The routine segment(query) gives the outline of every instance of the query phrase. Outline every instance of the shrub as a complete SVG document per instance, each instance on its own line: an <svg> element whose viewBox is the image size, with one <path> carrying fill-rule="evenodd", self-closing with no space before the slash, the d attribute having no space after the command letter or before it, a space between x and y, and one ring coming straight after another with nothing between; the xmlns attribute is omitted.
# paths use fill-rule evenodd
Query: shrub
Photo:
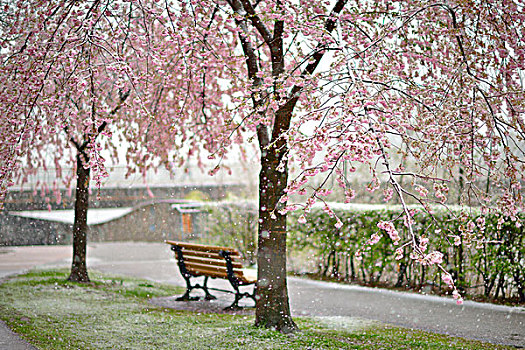
<svg viewBox="0 0 525 350"><path fill-rule="evenodd" d="M310 272L325 277L371 285L383 285L405 288L431 290L438 292L446 291L446 287L441 278L441 271L434 266L422 266L409 258L410 248L404 248L403 258L397 261L394 256L395 247L390 237L379 230L377 224L381 221L394 221L398 230L402 231L401 207L369 206L336 206L334 211L344 224L340 230L336 228L336 218L330 216L320 208L314 208L308 215L308 221L303 224L298 222L300 212L289 213L288 232L288 250L293 261L301 253L308 254L307 259L316 261L316 270ZM466 295L481 295L487 298L515 298L525 303L525 236L523 227L516 222L497 214L484 215L484 226L476 220L482 216L475 209L468 213L454 209L449 211L436 209L433 219L421 211L414 216L414 228L429 239L428 251L438 250L443 253L444 266L451 274L457 287ZM227 202L207 206L209 214L205 226L205 243L232 246L241 252L248 263L255 264L258 211L254 202ZM375 232L382 236L378 243L372 246L365 244ZM361 259L357 259L355 253L364 248ZM461 234L462 239L455 243L455 237ZM480 242L481 235L490 242ZM522 222L525 217L519 217Z"/></svg>
<svg viewBox="0 0 525 350"><path fill-rule="evenodd" d="M392 240L378 229L377 224L381 221L394 221L398 230L402 230L401 208L380 206L359 208L353 205L333 210L344 223L340 230L336 228L336 219L319 208L314 209L309 213L307 222L303 224L298 222L299 213L290 214L289 233L289 246L291 251L308 251L313 253L318 262L318 269L316 273L322 276L370 284L383 284L400 287L419 288L443 290L447 287L442 283L440 270L433 266L423 266L411 260L409 256L409 247L405 248L403 258L399 260L394 259L394 247ZM468 213L458 211L435 210L434 220L424 213L420 212L414 216L414 228L429 239L428 251L438 250L444 254L444 266L452 275L458 288L466 294L482 294L488 298L516 298L525 303L525 252L523 227L517 222L496 214L484 215L484 225L480 213L475 211ZM382 236L378 243L372 246L365 244L375 232ZM359 249L364 249L361 261L355 255ZM481 241L482 236L490 242Z"/></svg>
<svg viewBox="0 0 525 350"><path fill-rule="evenodd" d="M257 226L258 214L257 207L252 202L238 202L234 203L228 202L224 202L209 205L205 207L209 214L204 223L204 239L206 244L213 244L234 247L241 252L245 261L252 266L256 263L256 248Z"/></svg>

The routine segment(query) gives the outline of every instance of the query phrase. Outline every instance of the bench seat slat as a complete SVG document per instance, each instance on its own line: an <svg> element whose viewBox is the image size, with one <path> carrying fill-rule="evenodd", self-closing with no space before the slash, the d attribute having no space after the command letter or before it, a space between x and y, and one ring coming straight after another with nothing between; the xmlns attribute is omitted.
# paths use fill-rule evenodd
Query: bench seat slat
<svg viewBox="0 0 525 350"><path fill-rule="evenodd" d="M209 270L202 270L198 269L198 270L188 267L187 269L192 275L197 276L208 276L214 278L216 278L227 279L228 277L226 272L213 271Z"/></svg>
<svg viewBox="0 0 525 350"><path fill-rule="evenodd" d="M226 279L228 278L226 269L217 268L212 266L196 266L197 264L188 263L186 266L187 270L191 272L192 273L196 273L200 275L216 274L219 276L212 276ZM234 273L235 277L244 279L245 277L243 274L242 270L235 270Z"/></svg>
<svg viewBox="0 0 525 350"><path fill-rule="evenodd" d="M226 268L227 264L223 257L221 260L203 259L204 258L194 257L184 257L184 261L190 263L196 263L203 264L207 266L211 265L212 266L218 266ZM236 262L232 262L233 269L234 268L242 269L243 267L244 266L240 263Z"/></svg>
<svg viewBox="0 0 525 350"><path fill-rule="evenodd" d="M207 258L216 260L220 260L224 261L224 257L223 257L217 253L213 253L196 251L181 249L183 250L181 250L185 258L190 256L194 257ZM230 256L232 262L238 262L242 264L242 260L241 260L240 256Z"/></svg>
<svg viewBox="0 0 525 350"><path fill-rule="evenodd" d="M216 271L201 269L196 269L188 267L187 268L188 270L192 275L197 276L207 276L215 278L228 279L227 273L225 272ZM236 271L235 273L235 277L238 278L241 283L247 284L251 284L256 282L256 279L250 278L248 278L242 274L242 271Z"/></svg>
<svg viewBox="0 0 525 350"><path fill-rule="evenodd" d="M227 270L225 266L216 266L198 263L192 262L185 262L185 264L187 268L191 268L196 270L209 271L214 271L227 273ZM235 275L243 273L241 269L236 268L234 271Z"/></svg>
<svg viewBox="0 0 525 350"><path fill-rule="evenodd" d="M204 271L214 271L227 273L227 271L226 267L217 266L201 264L199 263L189 262L185 262L185 266L189 269L191 268L192 269Z"/></svg>
<svg viewBox="0 0 525 350"><path fill-rule="evenodd" d="M236 249L227 247L215 246L211 246L199 244L191 243L179 242L167 240L165 242L168 244L175 245L181 247L184 251L184 249L198 251L214 253L217 253L221 251L226 251L231 253L231 255L240 255L240 254Z"/></svg>

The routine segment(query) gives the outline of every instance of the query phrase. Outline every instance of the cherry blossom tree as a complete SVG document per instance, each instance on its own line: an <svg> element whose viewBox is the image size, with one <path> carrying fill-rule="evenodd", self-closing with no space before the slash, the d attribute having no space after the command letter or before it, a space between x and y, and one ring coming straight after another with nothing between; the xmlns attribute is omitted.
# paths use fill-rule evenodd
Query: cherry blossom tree
<svg viewBox="0 0 525 350"><path fill-rule="evenodd" d="M193 92L192 106L185 99L167 100L163 107L171 110L174 134L191 143L193 149L206 149L218 165L235 143L256 141L260 152L258 266L256 324L288 332L296 328L289 311L286 277L286 213L293 210L304 211L301 221L306 221L310 208L330 194L327 178L335 178L350 202L355 197L348 175L359 166L367 166L370 172L369 191L384 190L385 202L396 195L405 212L398 220L380 223L368 244L373 246L385 233L399 249L395 252L400 257L406 245L412 248L411 258L423 264L438 264L443 271L443 281L449 284L459 304L462 300L449 273L441 266L443 254L437 251L428 252L426 235L413 229L411 219L417 209L432 214L432 205L446 205L448 182L462 174L462 204L482 206L482 211L497 210L520 226L517 214L523 204L521 189L524 171L525 136L523 87L524 49L524 4L519 1L308 1L195 0L178 2L160 1L154 9L165 28L163 35L184 53L182 64L165 78L186 78L187 90ZM456 241L487 243L482 222L468 222L463 232L442 232L450 236L451 247ZM486 178L495 192L489 194L479 182ZM289 164L297 165L298 171L290 178ZM408 199L420 204L420 209L409 208ZM402 157L404 166L397 164L394 156ZM402 187L400 177L411 178ZM325 211L335 216L329 206L325 204ZM338 220L336 229L344 224Z"/></svg>
<svg viewBox="0 0 525 350"><path fill-rule="evenodd" d="M0 110L3 116L0 126L2 141L0 148L1 161L0 176L2 198L8 186L14 183L23 184L40 169L55 168L55 180L52 185L42 182L42 194L47 195L49 185L58 204L61 200L60 187L75 188L75 212L73 228L73 258L69 280L88 283L89 279L86 263L87 215L90 182L94 180L99 186L102 179L108 175L105 169L103 151L116 161L118 148L123 137L113 136L110 129L118 130L119 124L130 122L130 117L120 118L119 113L125 112L123 107L137 106L137 81L147 62L140 61L140 53L132 48L141 37L130 32L131 26L138 31L145 29L134 21L135 13L132 4L96 1L16 1L5 4L2 21L1 84ZM73 168L74 174L68 174L63 169L68 167Z"/></svg>
<svg viewBox="0 0 525 350"><path fill-rule="evenodd" d="M518 214L523 208L522 191L525 145L523 70L525 62L523 1L460 0L441 2L411 0L407 1L222 0L138 1L85 1L86 6L131 6L139 9L122 35L134 38L133 54L111 62L140 62L145 69L130 80L134 95L125 101L140 108L123 107L124 135L133 145L128 160L141 169L164 164L168 167L193 157L215 160L214 174L237 145L247 145L242 152L249 152L254 143L260 155L259 198L258 271L256 324L286 332L297 329L290 315L286 277L286 213L296 210L302 211L301 222L307 220L309 209L320 201L330 215L335 215L324 199L331 193L329 178L334 178L350 202L356 196L349 177L359 167L369 168L368 191L383 190L387 203L395 194L405 213L396 220L380 223L368 242L371 247L386 234L397 248L397 257L409 246L412 259L426 265L437 264L443 271L443 281L449 284L458 303L462 301L451 276L442 265L442 252L428 252L425 232L415 231L411 219L417 209L432 215L432 205L447 205L448 182L461 175L461 201L466 207L479 205L483 213L495 211L520 226ZM11 106L24 106L26 119L15 118L14 123L1 124L12 138L2 149L2 186L8 183L10 171L19 164L13 152L27 152L24 128L35 128L31 98L23 104L9 96ZM489 241L482 220L466 223L462 232L447 232L452 248L457 241L482 245ZM34 40L28 33L10 52L23 51L24 40ZM408 199L421 205L417 208L408 207ZM107 48L114 42L109 40L97 46ZM51 81L45 72L38 79ZM494 190L486 192L483 180ZM345 224L338 220L336 229ZM74 3L56 2L62 6Z"/></svg>

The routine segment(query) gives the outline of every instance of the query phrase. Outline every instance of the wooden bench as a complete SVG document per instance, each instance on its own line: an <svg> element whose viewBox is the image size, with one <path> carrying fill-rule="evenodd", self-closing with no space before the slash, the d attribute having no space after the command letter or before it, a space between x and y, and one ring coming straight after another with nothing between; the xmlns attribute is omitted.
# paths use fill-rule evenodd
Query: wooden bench
<svg viewBox="0 0 525 350"><path fill-rule="evenodd" d="M198 300L198 297L191 297L190 294L193 289L202 289L205 294L205 300L210 300L217 299L208 290L215 290L235 294L235 301L227 308L239 308L238 302L243 298L250 298L255 300L256 285L252 293L241 292L238 287L251 285L256 283L256 278L244 275L243 267L239 252L232 248L189 243L172 241L166 241L166 243L171 245L171 249L175 252L177 262L180 272L186 283L186 290L185 294L175 300L179 301ZM207 287L208 278L216 278L227 279L230 283L234 291ZM190 279L196 277L205 277L202 284L191 284Z"/></svg>

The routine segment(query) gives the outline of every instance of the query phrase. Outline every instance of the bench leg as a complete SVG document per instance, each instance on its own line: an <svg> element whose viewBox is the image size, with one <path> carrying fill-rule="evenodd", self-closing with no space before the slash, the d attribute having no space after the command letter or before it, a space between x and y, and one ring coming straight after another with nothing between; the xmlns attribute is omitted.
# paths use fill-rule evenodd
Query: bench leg
<svg viewBox="0 0 525 350"><path fill-rule="evenodd" d="M238 291L235 294L235 299L233 303L229 306L223 309L226 310L236 310L241 309L238 304L239 300L243 298L242 297Z"/></svg>
<svg viewBox="0 0 525 350"><path fill-rule="evenodd" d="M205 294L204 300L213 300L217 299L215 296L210 293L208 288L207 286L207 282L209 277L207 276L204 277L204 281L202 286L199 284L191 285L190 277L182 276L185 278L186 284L186 290L185 294L177 298L176 301L195 301L200 299L200 297L191 297L190 294L192 290L198 288L203 290Z"/></svg>
<svg viewBox="0 0 525 350"><path fill-rule="evenodd" d="M255 293L256 293L256 289L254 287L254 290L252 294L246 292L242 293L239 290L237 286L235 289L235 299L233 303L229 306L223 309L226 310L235 310L244 308L238 305L238 302L243 298L250 298L255 302L256 302Z"/></svg>
<svg viewBox="0 0 525 350"><path fill-rule="evenodd" d="M190 278L187 276L183 275L184 278L186 283L186 290L185 294L177 298L176 297L176 301L192 301L199 300L199 297L191 297L190 294L193 288L195 288L191 285Z"/></svg>
<svg viewBox="0 0 525 350"><path fill-rule="evenodd" d="M176 301L194 301L199 300L199 297L191 297L190 295L190 291L187 290L185 294L180 297L176 298Z"/></svg>
<svg viewBox="0 0 525 350"><path fill-rule="evenodd" d="M204 290L205 294L204 300L213 300L217 299L215 296L210 293L207 286L207 282L209 277L207 276L205 276L205 277L202 289Z"/></svg>

